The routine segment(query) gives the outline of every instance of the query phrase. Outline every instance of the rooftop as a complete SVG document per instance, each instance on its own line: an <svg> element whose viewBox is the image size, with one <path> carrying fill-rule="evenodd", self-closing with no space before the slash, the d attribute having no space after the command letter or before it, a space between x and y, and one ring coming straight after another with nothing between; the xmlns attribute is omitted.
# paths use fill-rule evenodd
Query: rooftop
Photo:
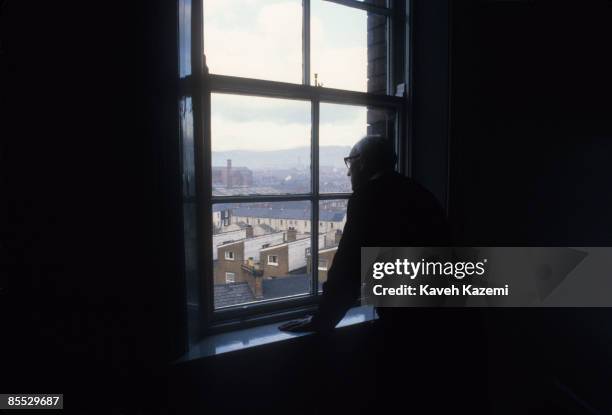
<svg viewBox="0 0 612 415"><path fill-rule="evenodd" d="M311 220L311 214L310 210L304 209L287 209L265 208L254 208L239 207L231 209L234 216L245 217L271 218L278 219L286 219ZM346 214L344 211L319 211L319 220L324 221L341 222Z"/></svg>
<svg viewBox="0 0 612 415"><path fill-rule="evenodd" d="M263 279L263 293L265 299L271 299L285 297L293 295L309 293L311 285L311 276L306 274L306 275L289 276L279 277L272 279Z"/></svg>
<svg viewBox="0 0 612 415"><path fill-rule="evenodd" d="M214 286L214 300L216 308L251 302L255 300L252 291L246 282L241 282L239 283L223 284Z"/></svg>
<svg viewBox="0 0 612 415"><path fill-rule="evenodd" d="M264 300L268 300L296 295L310 293L311 277L312 276L305 274L305 268L301 269L302 274L278 277L271 279L263 279L262 285ZM214 296L215 308L225 307L257 301L256 300L247 282L214 285Z"/></svg>
<svg viewBox="0 0 612 415"><path fill-rule="evenodd" d="M306 236L295 240L296 241L290 241L281 243L274 245L261 249L261 252L268 250L274 249L287 245L294 244L298 242L302 242L304 240L309 240L310 238L310 236Z"/></svg>
<svg viewBox="0 0 612 415"><path fill-rule="evenodd" d="M251 241L269 236L275 234L283 233L282 231L278 231L278 232L267 234L251 237L253 238L243 238L238 240L225 243L222 244L223 247L234 244L246 241Z"/></svg>

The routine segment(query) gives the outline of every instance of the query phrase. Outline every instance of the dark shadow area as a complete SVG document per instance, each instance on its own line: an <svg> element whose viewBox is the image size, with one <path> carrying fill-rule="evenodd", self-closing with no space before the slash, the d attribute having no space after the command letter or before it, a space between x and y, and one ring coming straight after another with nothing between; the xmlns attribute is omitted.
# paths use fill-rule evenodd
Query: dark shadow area
<svg viewBox="0 0 612 415"><path fill-rule="evenodd" d="M468 245L493 246L609 246L612 241L612 199L609 190L612 174L608 160L612 152L612 125L610 116L611 66L603 51L610 35L611 3L604 1L589 1L578 4L546 1L501 2L489 1L453 2L451 122L450 216L459 242ZM567 413L601 413L609 410L611 403L607 392L612 366L609 353L610 335L607 327L612 316L610 309L488 309L486 315L491 361L490 394L497 410L512 413L542 412Z"/></svg>
<svg viewBox="0 0 612 415"><path fill-rule="evenodd" d="M0 282L0 393L65 393L66 408L82 413L231 413L239 412L352 413L378 405L380 397L371 381L377 370L377 326L369 324L346 327L330 337L310 336L176 366L169 364L186 351L186 318L184 308L181 187L178 140L176 3L157 1L86 5L81 2L42 2L36 5L8 0L0 7L0 49L2 120L0 139ZM612 6L608 0L572 1L472 1L441 1L414 2L414 138L415 176L447 205L456 241L466 245L612 246L612 145L609 46ZM612 407L609 390L612 371L610 309L488 310L484 313L458 309L447 332L450 345L435 352L441 355L477 354L489 375L477 379L471 396L493 413L609 413ZM410 409L410 391L399 386L394 407ZM486 340L459 329L483 322ZM323 405L334 386L342 399ZM415 309L415 321L425 311Z"/></svg>

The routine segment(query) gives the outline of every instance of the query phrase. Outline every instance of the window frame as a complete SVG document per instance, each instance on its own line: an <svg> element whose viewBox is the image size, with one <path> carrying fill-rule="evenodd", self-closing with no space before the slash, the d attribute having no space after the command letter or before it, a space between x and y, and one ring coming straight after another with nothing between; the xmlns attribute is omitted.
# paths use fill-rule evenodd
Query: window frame
<svg viewBox="0 0 612 415"><path fill-rule="evenodd" d="M267 255L267 265L278 266L279 266L278 259L278 255L274 254L270 255ZM271 261L270 258L276 258L276 261Z"/></svg>
<svg viewBox="0 0 612 415"><path fill-rule="evenodd" d="M231 283L235 283L235 273L233 272L225 272L225 276L226 284ZM228 281L228 274L231 274L232 276L232 281Z"/></svg>
<svg viewBox="0 0 612 415"><path fill-rule="evenodd" d="M353 0L323 0L386 16L387 72L387 95L336 89L310 85L310 0L303 0L303 80L302 84L297 84L208 73L204 53L203 5L201 0L191 0L191 74L180 79L181 98L192 97L195 177L196 181L195 196L190 197L196 205L197 242L199 283L199 337L216 331L242 327L268 318L281 319L291 315L300 315L312 310L320 299L317 267L312 267L311 293L279 299L267 300L245 306L241 305L220 309L214 308L214 289L212 249L212 229L210 222L213 204L276 201L311 201L311 263L319 263L318 229L319 219L319 203L324 200L348 199L352 193L319 193L319 113L321 103L340 104L372 107L395 111L394 143L398 157L398 171L403 174L410 173L410 165L411 121L409 116L411 100L410 52L411 4L409 0L389 0L387 8ZM210 127L211 107L211 97L212 93L222 93L273 98L308 100L311 104L311 192L302 194L242 196L212 196L211 131ZM404 96L391 95L397 85L404 84Z"/></svg>

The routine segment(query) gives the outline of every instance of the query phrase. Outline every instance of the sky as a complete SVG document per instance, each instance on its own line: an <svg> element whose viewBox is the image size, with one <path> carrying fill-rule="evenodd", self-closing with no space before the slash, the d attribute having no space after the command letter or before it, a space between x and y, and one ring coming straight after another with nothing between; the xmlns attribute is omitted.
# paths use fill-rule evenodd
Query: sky
<svg viewBox="0 0 612 415"><path fill-rule="evenodd" d="M207 64L211 73L295 83L301 83L302 59L302 0L205 0L204 5L204 44ZM282 149L310 145L310 102L304 101L213 94L211 115L212 151L239 149L263 150ZM367 13L363 11L319 0L311 0L311 79L317 73L324 86L365 92L367 81ZM320 145L352 145L366 133L366 107L321 104L320 121Z"/></svg>

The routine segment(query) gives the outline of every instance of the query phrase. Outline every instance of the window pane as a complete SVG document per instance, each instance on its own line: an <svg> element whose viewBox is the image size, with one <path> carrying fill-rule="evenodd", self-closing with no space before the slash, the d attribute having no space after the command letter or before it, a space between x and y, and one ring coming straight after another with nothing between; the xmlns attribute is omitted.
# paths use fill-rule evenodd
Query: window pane
<svg viewBox="0 0 612 415"><path fill-rule="evenodd" d="M347 199L336 199L334 200L324 200L319 202L319 253L318 270L319 292L322 292L322 285L327 279L327 273L333 262L340 239L341 239L346 221Z"/></svg>
<svg viewBox="0 0 612 415"><path fill-rule="evenodd" d="M307 253L311 246L311 203L307 201L299 202L272 202L221 204L213 204L213 267L215 308L219 308L296 295L310 293L312 279L307 270ZM228 282L227 273L234 273L233 282Z"/></svg>
<svg viewBox="0 0 612 415"><path fill-rule="evenodd" d="M212 177L213 195L276 194L306 193L310 191L311 125L311 102L220 94L212 94L211 113L212 159Z"/></svg>
<svg viewBox="0 0 612 415"><path fill-rule="evenodd" d="M391 110L371 107L321 103L320 110L319 142L320 146L319 155L319 187L321 193L346 192L352 192L350 179L347 175L347 169L344 163L344 157L348 156L353 145L367 134L379 134L391 139L395 136L394 130L395 126L395 111Z"/></svg>
<svg viewBox="0 0 612 415"><path fill-rule="evenodd" d="M179 0L178 4L179 22L179 73L181 77L185 77L191 74L191 0Z"/></svg>
<svg viewBox="0 0 612 415"><path fill-rule="evenodd" d="M211 73L296 83L302 83L302 9L301 0L207 0L203 3L204 11L204 51L207 64Z"/></svg>
<svg viewBox="0 0 612 415"><path fill-rule="evenodd" d="M322 0L312 0L311 5L311 84L332 88L343 89L374 93L386 94L387 68L386 17L370 13L366 11L348 7Z"/></svg>

